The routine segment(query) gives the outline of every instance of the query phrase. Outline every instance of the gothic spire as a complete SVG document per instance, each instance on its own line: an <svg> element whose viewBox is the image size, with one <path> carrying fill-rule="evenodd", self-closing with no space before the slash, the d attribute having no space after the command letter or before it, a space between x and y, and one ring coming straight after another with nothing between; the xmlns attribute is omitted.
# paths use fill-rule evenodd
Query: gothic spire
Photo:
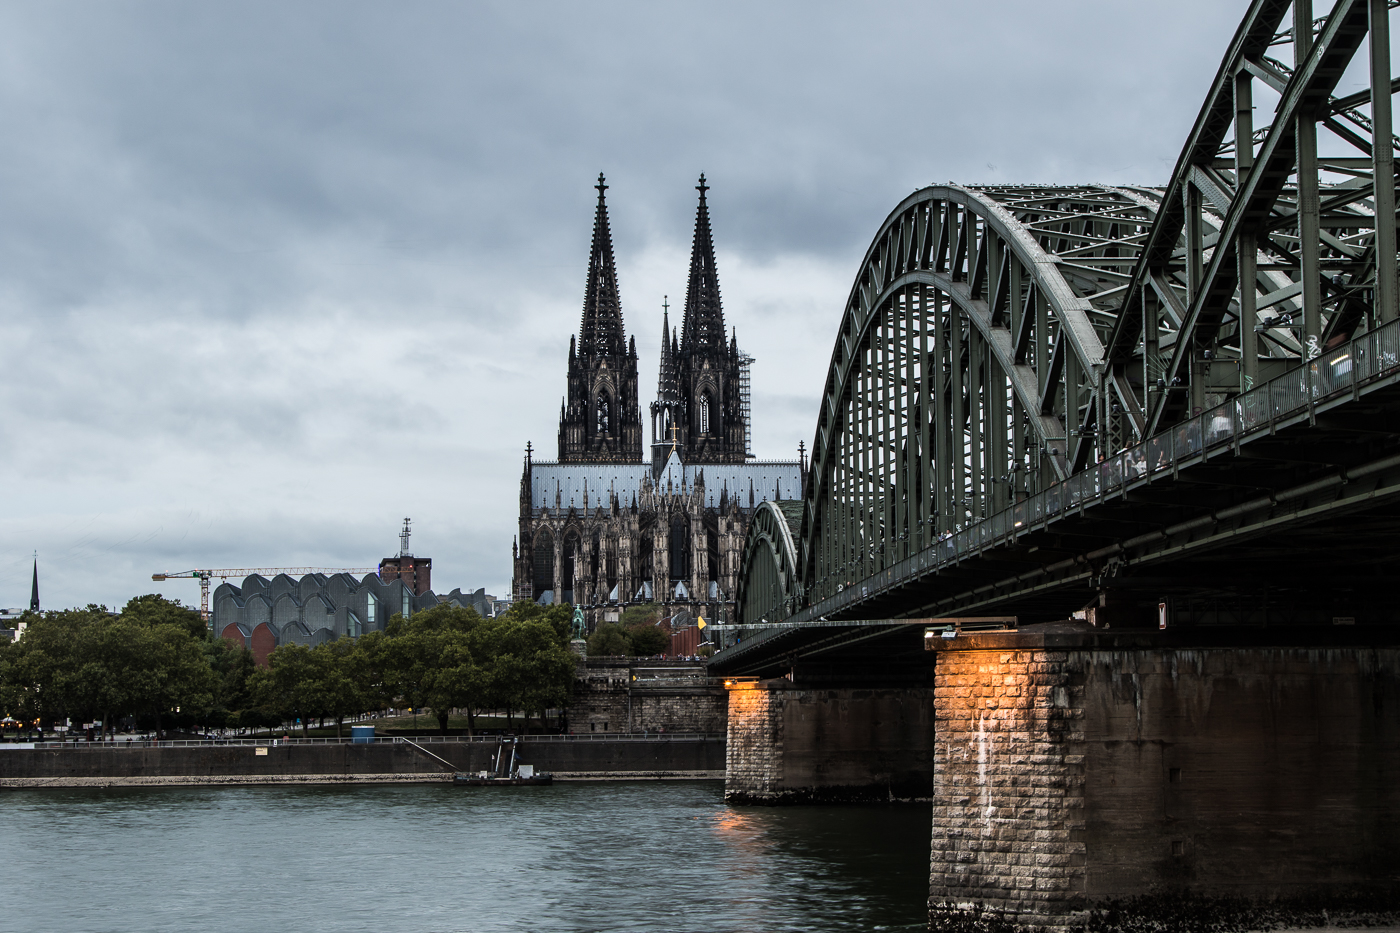
<svg viewBox="0 0 1400 933"><path fill-rule="evenodd" d="M37 555L34 560L30 607L31 611L40 611L40 604L37 573Z"/></svg>
<svg viewBox="0 0 1400 933"><path fill-rule="evenodd" d="M668 315L669 306L664 298L663 303L663 324L657 398L658 403L669 404L679 401L676 369L672 346L673 340Z"/></svg>
<svg viewBox="0 0 1400 933"><path fill-rule="evenodd" d="M597 184L598 195L585 300L579 335L578 355L588 358L596 356L624 356L627 347L624 331L612 243L605 199L606 184L601 172Z"/></svg>
<svg viewBox="0 0 1400 933"><path fill-rule="evenodd" d="M716 350L721 352L725 350L724 324L706 196L708 188L703 173L696 188L700 193L696 219L689 280L681 334L681 349L686 352Z"/></svg>

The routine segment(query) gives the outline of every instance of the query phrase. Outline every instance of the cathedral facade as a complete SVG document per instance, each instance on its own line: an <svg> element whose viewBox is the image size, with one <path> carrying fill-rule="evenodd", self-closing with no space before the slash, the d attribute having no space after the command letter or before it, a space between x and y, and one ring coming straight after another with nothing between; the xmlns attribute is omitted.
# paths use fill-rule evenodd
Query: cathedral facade
<svg viewBox="0 0 1400 933"><path fill-rule="evenodd" d="M569 341L566 395L561 405L557 461L540 461L528 447L520 488L519 535L513 548L514 598L581 606L595 625L628 604L653 603L713 619L730 617L748 523L756 506L769 499L800 499L803 467L801 462L758 462L749 451L750 423L747 388L749 358L738 349L737 334L725 328L704 179L702 174L686 298L679 333L669 323L669 307L664 305L657 395L650 405L650 451L644 455L635 339L625 334L603 182L601 175L580 333Z"/></svg>

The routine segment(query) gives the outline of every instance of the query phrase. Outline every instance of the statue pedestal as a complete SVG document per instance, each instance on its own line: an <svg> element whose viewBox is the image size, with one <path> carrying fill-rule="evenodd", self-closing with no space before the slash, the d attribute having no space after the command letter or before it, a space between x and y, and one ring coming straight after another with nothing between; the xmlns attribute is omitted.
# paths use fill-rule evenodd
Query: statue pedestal
<svg viewBox="0 0 1400 933"><path fill-rule="evenodd" d="M581 658L587 658L587 653L586 640L579 638L575 638L570 641L570 649Z"/></svg>

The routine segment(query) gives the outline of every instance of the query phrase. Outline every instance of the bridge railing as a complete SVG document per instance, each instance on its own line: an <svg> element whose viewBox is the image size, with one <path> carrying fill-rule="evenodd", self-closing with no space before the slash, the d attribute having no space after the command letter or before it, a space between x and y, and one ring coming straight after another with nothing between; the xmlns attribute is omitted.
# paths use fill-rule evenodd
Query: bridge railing
<svg viewBox="0 0 1400 933"><path fill-rule="evenodd" d="M831 615L914 578L952 564L1058 518L1104 496L1157 474L1179 469L1182 462L1226 446L1236 446L1250 436L1275 430L1277 424L1336 396L1353 392L1400 370L1400 321L1393 321L1337 347L1214 408L1178 424L1025 499L811 605L793 618L797 621Z"/></svg>

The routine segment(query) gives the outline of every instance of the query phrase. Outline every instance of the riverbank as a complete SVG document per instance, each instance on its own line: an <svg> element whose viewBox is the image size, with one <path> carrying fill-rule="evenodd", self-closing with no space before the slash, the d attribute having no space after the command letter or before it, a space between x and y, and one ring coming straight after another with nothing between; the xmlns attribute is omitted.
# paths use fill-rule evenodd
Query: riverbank
<svg viewBox="0 0 1400 933"><path fill-rule="evenodd" d="M400 740L380 740L369 743L324 741L304 743L162 743L158 745L51 745L29 748L0 746L0 788L174 786L436 783L450 781L452 773L492 769L498 742L483 736L419 743ZM591 736L525 736L519 742L519 761L553 774L558 781L683 780L723 779L726 742L723 736L697 735L636 736L620 735L601 739Z"/></svg>

